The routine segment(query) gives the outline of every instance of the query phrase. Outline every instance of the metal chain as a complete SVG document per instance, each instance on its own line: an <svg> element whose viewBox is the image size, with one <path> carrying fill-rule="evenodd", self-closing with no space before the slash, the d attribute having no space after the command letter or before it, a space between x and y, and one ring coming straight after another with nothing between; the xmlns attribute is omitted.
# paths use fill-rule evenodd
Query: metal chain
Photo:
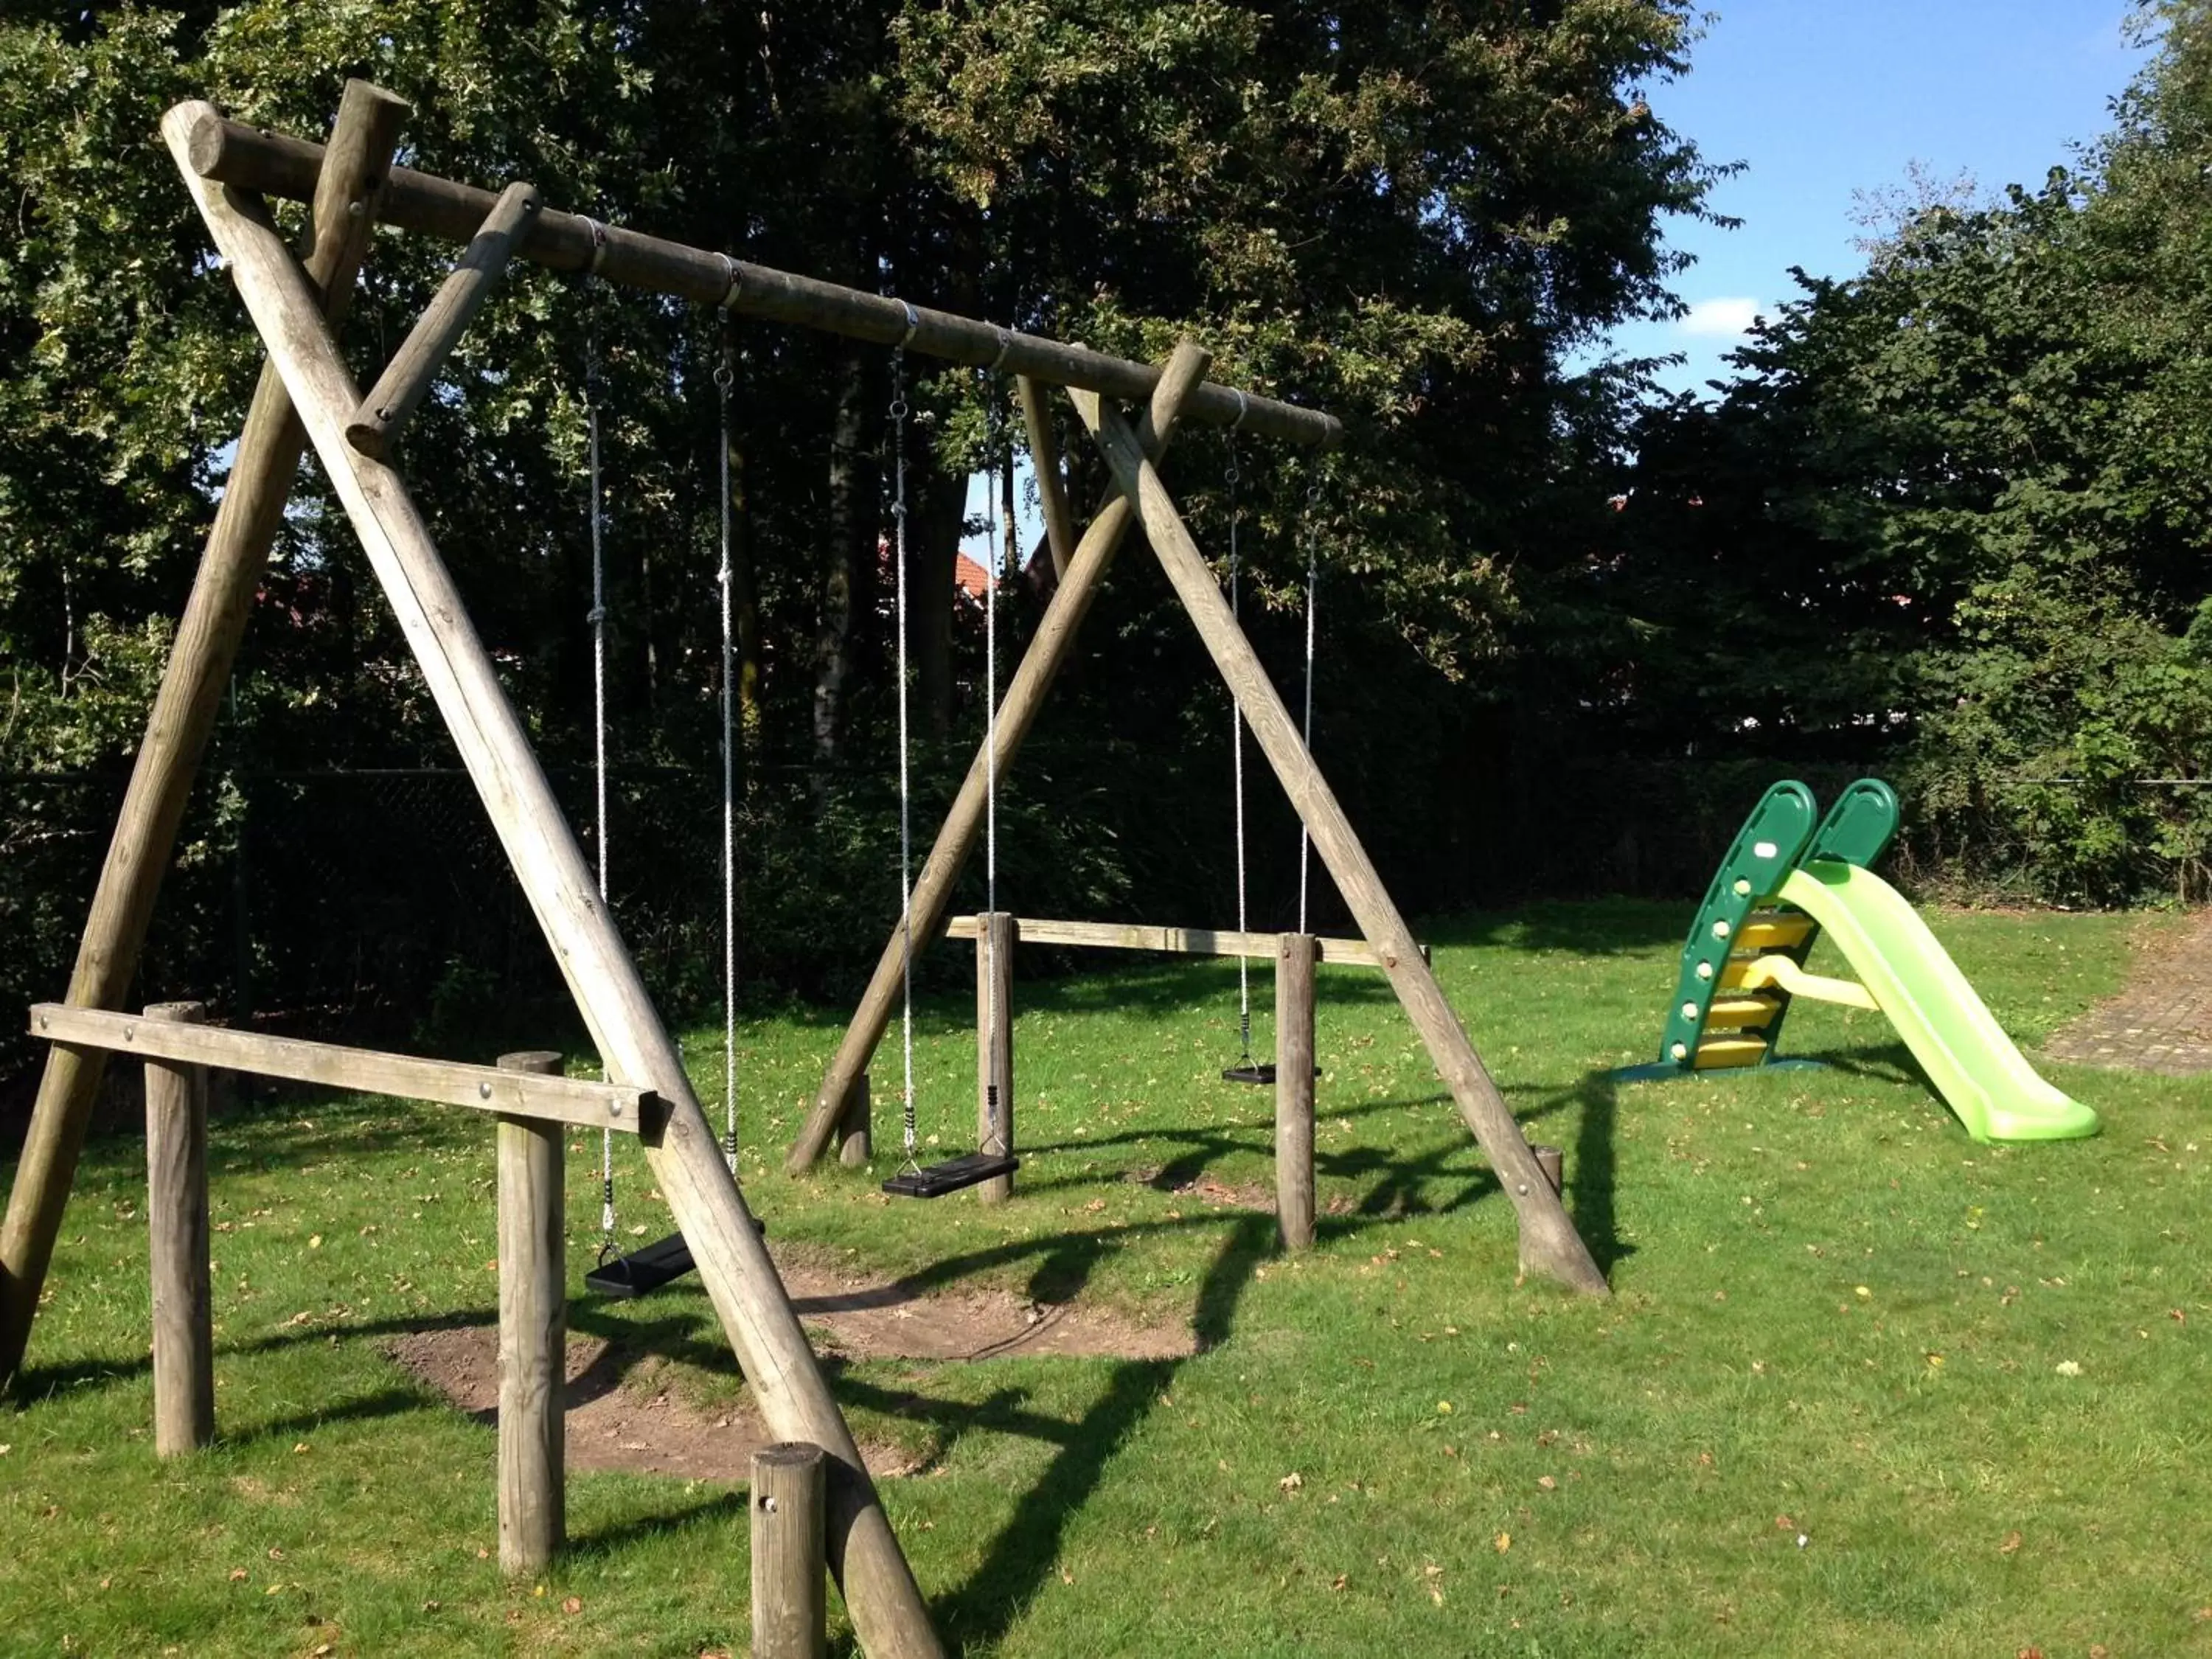
<svg viewBox="0 0 2212 1659"><path fill-rule="evenodd" d="M892 362L893 395L889 411L893 428L895 494L893 502L899 781L902 971L902 1124L903 1170L916 1171L917 1133L914 1081L912 904L907 567L908 529L906 423L909 411L905 394L903 349L894 351Z"/></svg>
<svg viewBox="0 0 2212 1659"><path fill-rule="evenodd" d="M1242 736L1244 724L1240 700L1232 689L1232 774L1237 896L1237 926L1240 936L1248 929L1244 799ZM1232 615L1241 627L1239 530L1240 516L1237 488L1241 477L1233 434L1228 439L1228 462L1224 476L1229 516L1229 595ZM1251 1066L1251 1006L1249 958L1240 951L1238 957L1240 1002L1240 1047L1243 1066Z"/></svg>
<svg viewBox="0 0 2212 1659"><path fill-rule="evenodd" d="M734 649L732 589L732 396L735 376L726 310L721 313L720 360L713 375L719 398L719 498L720 560L718 572L720 618L722 805L723 970L725 1000L725 1160L734 1179L738 1168L736 884Z"/></svg>

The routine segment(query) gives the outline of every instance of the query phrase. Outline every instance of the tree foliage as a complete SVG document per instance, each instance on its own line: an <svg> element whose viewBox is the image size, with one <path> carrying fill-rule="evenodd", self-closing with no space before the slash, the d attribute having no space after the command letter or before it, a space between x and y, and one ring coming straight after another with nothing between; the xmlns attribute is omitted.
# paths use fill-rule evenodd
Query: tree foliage
<svg viewBox="0 0 2212 1659"><path fill-rule="evenodd" d="M745 257L1149 356L1190 333L1215 351L1217 378L1332 408L1352 434L1331 464L1244 447L1242 542L1261 644L1289 670L1308 532L1317 532L1332 639L1324 731L1371 733L1341 760L1355 805L1370 780L1400 789L1474 701L1451 686L1496 666L1523 569L1549 544L1543 506L1578 496L1575 468L1613 412L1562 366L1613 321L1671 307L1661 215L1698 211L1713 171L1653 111L1692 36L1681 0L1463 0L1392 8L1119 0L830 0L803 5L252 2L232 7L18 9L0 27L0 155L19 182L19 234L0 261L0 642L11 680L0 771L112 768L128 754L208 520L258 356L154 132L167 104L198 94L255 124L319 136L346 75L373 78L410 101L409 164L487 185L527 177L555 204ZM731 354L747 642L748 763L764 870L830 906L768 945L818 957L882 921L852 872L880 863L892 648L875 542L884 524L885 359L834 340L714 318L518 267L405 436L402 463L542 748L559 763L589 753L586 403L599 406L608 492L616 752L634 763L708 763L714 710L714 367ZM450 763L448 749L359 558L311 467L262 592L216 763L234 773ZM1038 880L1073 908L1158 878L1194 892L1218 878L1227 848L1193 857L1188 813L1161 814L1112 787L1141 752L1176 791L1223 758L1222 703L1154 580L1133 561L1094 624L1104 666L1076 676L1051 785L1107 813L1103 831L1041 811ZM975 640L951 595L964 477L984 456L994 391L970 373L914 364L916 638L927 727L949 738L976 714ZM388 232L377 238L344 349L366 380L435 289L453 252ZM1221 441L1193 436L1175 482L1217 550L1224 525ZM1146 697L1115 694L1114 667L1147 676ZM1082 493L1103 482L1068 433ZM1033 623L1036 595L1022 588L1012 626ZM1200 820L1226 803L1206 775Z"/></svg>
<svg viewBox="0 0 2212 1659"><path fill-rule="evenodd" d="M2152 62L2115 107L2115 130L2074 165L1984 207L1930 202L1873 246L1866 271L1847 282L1802 278L1802 295L1757 328L1720 398L1661 408L1645 423L1615 560L1571 590L1575 603L1615 608L1614 635L1632 629L1650 644L1616 701L1625 720L1711 747L1850 755L1897 768L1915 800L1923 848L1956 869L2073 902L2206 894L2212 802L2200 786L2212 732L2212 614L2204 609L2212 404L2205 400L2211 173L2212 7L2172 0L2142 22L2160 31Z"/></svg>

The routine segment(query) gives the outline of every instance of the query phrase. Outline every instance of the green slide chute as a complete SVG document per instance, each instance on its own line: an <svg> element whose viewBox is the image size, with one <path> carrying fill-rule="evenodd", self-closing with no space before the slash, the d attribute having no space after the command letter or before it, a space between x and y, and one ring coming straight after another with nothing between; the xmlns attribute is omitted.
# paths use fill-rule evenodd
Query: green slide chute
<svg viewBox="0 0 2212 1659"><path fill-rule="evenodd" d="M1778 897L1815 919L1845 957L1968 1133L1977 1142L2071 1139L2095 1134L2100 1125L2096 1113L2051 1085L2029 1065L1911 906L1894 889L1866 870L1837 860L1814 859L1788 873Z"/></svg>

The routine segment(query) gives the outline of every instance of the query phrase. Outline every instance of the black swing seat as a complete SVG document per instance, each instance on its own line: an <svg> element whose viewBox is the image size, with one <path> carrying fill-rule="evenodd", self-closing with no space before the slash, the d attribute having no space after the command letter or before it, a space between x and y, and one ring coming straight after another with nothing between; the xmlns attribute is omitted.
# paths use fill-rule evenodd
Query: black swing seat
<svg viewBox="0 0 2212 1659"><path fill-rule="evenodd" d="M604 1261L586 1275L585 1283L588 1290L603 1296L628 1299L651 1294L694 1270L696 1263L682 1235L677 1232L629 1254ZM755 1231L765 1233L764 1224L755 1217Z"/></svg>
<svg viewBox="0 0 2212 1659"><path fill-rule="evenodd" d="M608 1260L586 1275L586 1288L604 1296L629 1299L647 1295L693 1271L696 1263L682 1235L677 1232L631 1253Z"/></svg>
<svg viewBox="0 0 2212 1659"><path fill-rule="evenodd" d="M903 1171L882 1183L882 1190L890 1195L932 1200L1014 1172L1019 1168L1019 1160L1013 1156L978 1151L915 1170Z"/></svg>
<svg viewBox="0 0 2212 1659"><path fill-rule="evenodd" d="M1223 1079L1232 1083L1272 1086L1278 1079L1278 1066L1272 1062L1240 1065L1224 1069L1221 1073ZM1322 1074L1321 1067L1317 1065L1314 1068L1314 1076L1318 1079Z"/></svg>

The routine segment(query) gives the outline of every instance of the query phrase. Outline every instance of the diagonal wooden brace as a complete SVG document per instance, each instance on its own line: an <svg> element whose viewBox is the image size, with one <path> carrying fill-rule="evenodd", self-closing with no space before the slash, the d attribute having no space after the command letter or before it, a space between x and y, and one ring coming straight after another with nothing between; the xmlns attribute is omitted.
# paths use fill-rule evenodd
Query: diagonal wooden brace
<svg viewBox="0 0 2212 1659"><path fill-rule="evenodd" d="M447 356L489 296L541 207L536 186L516 182L503 191L464 255L360 405L345 431L354 448L377 459L387 459L393 438L426 396Z"/></svg>
<svg viewBox="0 0 2212 1659"><path fill-rule="evenodd" d="M234 196L198 177L188 161L191 133L208 106L187 102L165 115L162 134L303 419L319 459L384 591L611 1077L655 1091L669 1109L662 1141L645 1152L772 1433L822 1446L829 1462L828 1551L862 1648L880 1659L934 1659L943 1652L896 1537L686 1076L679 1052L662 1025L447 568L402 480L387 466L354 450L343 431L360 395L313 304L312 293L256 196Z"/></svg>
<svg viewBox="0 0 2212 1659"><path fill-rule="evenodd" d="M1336 799L1305 747L1297 727L1241 629L1135 433L1117 413L1079 398L1077 404L1126 499L1134 500L1146 537L1319 852L1470 1128L1488 1157L1519 1219L1521 1267L1592 1294L1608 1293L1603 1276L1532 1154L1516 1120L1486 1069Z"/></svg>
<svg viewBox="0 0 2212 1659"><path fill-rule="evenodd" d="M1108 501L1089 526L1012 681L996 716L997 769L1002 775L1018 753L1135 517L1128 499L1118 495ZM895 927L786 1162L794 1175L808 1168L827 1147L851 1090L884 1034L902 981L906 936ZM980 748L915 885L911 901L912 935L917 941L934 939L943 923L956 882L982 825L988 773L987 752ZM1165 453L1186 401L1203 382L1211 356L1187 341L1172 353L1153 394L1137 439L1154 455ZM1075 392L1079 404L1095 394Z"/></svg>
<svg viewBox="0 0 2212 1659"><path fill-rule="evenodd" d="M128 991L193 780L219 708L255 591L306 447L306 434L274 367L264 367L137 758L82 935L66 1000L77 1007L118 1008ZM50 1049L0 1235L0 1382L15 1376L21 1363L106 1061L104 1053ZM333 325L349 307L408 106L392 95L357 80L347 83L312 206L306 269Z"/></svg>

